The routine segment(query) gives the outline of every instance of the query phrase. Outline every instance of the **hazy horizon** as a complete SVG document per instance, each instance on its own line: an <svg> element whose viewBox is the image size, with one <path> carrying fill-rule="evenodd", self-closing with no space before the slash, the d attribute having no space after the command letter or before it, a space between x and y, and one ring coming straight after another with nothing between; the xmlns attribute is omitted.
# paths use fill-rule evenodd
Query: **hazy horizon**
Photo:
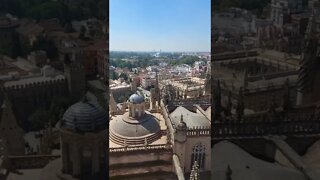
<svg viewBox="0 0 320 180"><path fill-rule="evenodd" d="M210 51L161 51L161 53L210 53ZM110 52L129 52L144 53L156 53L160 51L142 51L126 50L110 50Z"/></svg>
<svg viewBox="0 0 320 180"><path fill-rule="evenodd" d="M211 27L210 20L211 15L210 8L210 0L140 0L110 0L110 51L137 52L167 52L210 52Z"/></svg>

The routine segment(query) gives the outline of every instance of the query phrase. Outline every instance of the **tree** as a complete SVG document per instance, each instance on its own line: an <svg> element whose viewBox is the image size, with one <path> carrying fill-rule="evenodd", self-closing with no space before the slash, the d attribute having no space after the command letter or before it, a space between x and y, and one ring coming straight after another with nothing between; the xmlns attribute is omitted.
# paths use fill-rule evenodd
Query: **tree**
<svg viewBox="0 0 320 180"><path fill-rule="evenodd" d="M42 50L46 52L49 59L53 59L57 57L58 55L58 51L53 41L48 39L44 37L40 37L42 38L36 39L38 40L34 42L32 49L33 51Z"/></svg>
<svg viewBox="0 0 320 180"><path fill-rule="evenodd" d="M114 70L111 70L110 73L110 77L113 81L114 80L118 79L118 76Z"/></svg>
<svg viewBox="0 0 320 180"><path fill-rule="evenodd" d="M127 98L126 97L122 95L122 96L119 97L119 102L123 102L127 100Z"/></svg>
<svg viewBox="0 0 320 180"><path fill-rule="evenodd" d="M69 106L71 106L74 102L71 98L65 97L58 97L54 98L49 109L48 113L52 121L51 122L53 126L62 118L62 116Z"/></svg>
<svg viewBox="0 0 320 180"><path fill-rule="evenodd" d="M128 75L124 73L121 73L119 77L124 79L124 81L128 81Z"/></svg>
<svg viewBox="0 0 320 180"><path fill-rule="evenodd" d="M49 118L50 118L48 113L49 112L44 109L39 109L35 111L29 118L29 122L31 123L33 131L34 130L39 130L43 129L48 122L49 122Z"/></svg>

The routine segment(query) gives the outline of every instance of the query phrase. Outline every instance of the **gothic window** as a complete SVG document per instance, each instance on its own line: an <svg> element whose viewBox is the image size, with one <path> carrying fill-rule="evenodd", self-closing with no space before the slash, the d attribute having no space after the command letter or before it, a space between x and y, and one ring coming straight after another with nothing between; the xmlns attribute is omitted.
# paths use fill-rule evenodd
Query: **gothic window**
<svg viewBox="0 0 320 180"><path fill-rule="evenodd" d="M205 161L205 145L201 144L203 143L199 143L194 146L193 147L192 151L191 164L191 169L195 161L197 161L198 164L200 169L204 169Z"/></svg>

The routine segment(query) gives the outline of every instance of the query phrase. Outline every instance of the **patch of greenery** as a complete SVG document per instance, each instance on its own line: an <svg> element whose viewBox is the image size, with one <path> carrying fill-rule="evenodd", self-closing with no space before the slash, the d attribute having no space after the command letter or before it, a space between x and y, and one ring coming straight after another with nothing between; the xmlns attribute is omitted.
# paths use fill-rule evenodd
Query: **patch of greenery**
<svg viewBox="0 0 320 180"><path fill-rule="evenodd" d="M115 80L119 78L117 74L117 72L116 74L114 70L110 70L112 71L109 71L109 75L110 79Z"/></svg>
<svg viewBox="0 0 320 180"><path fill-rule="evenodd" d="M45 127L50 121L52 126L56 126L55 125L62 117L62 116L69 106L71 106L75 101L72 99L68 97L57 97L52 99L54 100L52 101L49 109L42 108L38 109L29 117L29 121L31 124L32 130L37 131L45 128Z"/></svg>
<svg viewBox="0 0 320 180"><path fill-rule="evenodd" d="M133 68L142 67L140 68L145 68L149 66L157 65L159 63L149 58L140 58L132 61L122 60L111 59L110 62L110 64L115 67L125 68L126 67L131 70Z"/></svg>
<svg viewBox="0 0 320 180"><path fill-rule="evenodd" d="M196 61L200 61L202 59L196 56L185 56L182 58L177 60L173 60L169 61L170 65L174 66L177 65L186 64L192 66Z"/></svg>
<svg viewBox="0 0 320 180"><path fill-rule="evenodd" d="M53 59L57 57L58 55L58 50L55 45L53 41L43 37L38 39L37 40L33 45L32 49L33 51L42 50L46 52L48 57L48 58Z"/></svg>

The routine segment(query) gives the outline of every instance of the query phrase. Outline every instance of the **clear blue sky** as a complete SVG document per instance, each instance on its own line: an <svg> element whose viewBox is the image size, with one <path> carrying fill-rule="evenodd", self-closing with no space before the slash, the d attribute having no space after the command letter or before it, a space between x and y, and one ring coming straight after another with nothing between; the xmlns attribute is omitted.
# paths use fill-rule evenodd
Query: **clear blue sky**
<svg viewBox="0 0 320 180"><path fill-rule="evenodd" d="M210 52L210 40L211 36L210 21L211 16L210 7L210 0L110 0L110 51L159 51L161 48L161 51L193 51Z"/></svg>

